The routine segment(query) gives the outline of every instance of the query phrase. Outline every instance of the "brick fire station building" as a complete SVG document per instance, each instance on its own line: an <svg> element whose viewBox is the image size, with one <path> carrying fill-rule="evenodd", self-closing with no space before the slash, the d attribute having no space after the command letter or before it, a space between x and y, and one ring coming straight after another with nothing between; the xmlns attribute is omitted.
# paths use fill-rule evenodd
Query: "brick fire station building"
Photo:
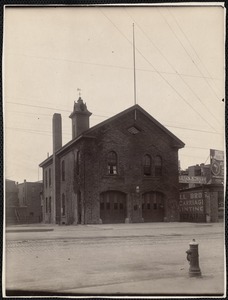
<svg viewBox="0 0 228 300"><path fill-rule="evenodd" d="M43 168L43 218L45 223L70 224L116 223L179 221L179 212L178 208L179 194L178 171L178 149L184 147L184 143L175 136L138 105L133 106L101 123L89 129L89 118L91 114L83 100L79 97L78 101L74 103L73 111L70 116L72 120L72 140L62 147L62 127L60 114L53 114L53 154L39 165Z"/></svg>

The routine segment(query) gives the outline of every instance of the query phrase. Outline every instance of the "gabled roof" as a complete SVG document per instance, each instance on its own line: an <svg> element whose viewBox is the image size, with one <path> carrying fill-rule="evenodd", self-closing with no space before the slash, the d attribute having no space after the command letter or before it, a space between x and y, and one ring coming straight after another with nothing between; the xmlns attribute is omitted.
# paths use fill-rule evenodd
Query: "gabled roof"
<svg viewBox="0 0 228 300"><path fill-rule="evenodd" d="M66 150L75 143L82 139L83 138L94 138L91 134L96 130L109 123L133 111L139 111L143 114L152 122L165 133L169 136L176 142L175 146L179 148L182 148L186 145L178 138L165 127L155 119L140 106L137 104L123 111L92 127L82 133L81 135L70 141L58 150L57 150L56 154L60 154L62 152ZM41 167L50 163L52 163L53 156L51 156L48 158L39 165Z"/></svg>
<svg viewBox="0 0 228 300"><path fill-rule="evenodd" d="M104 121L92 127L84 132L83 133L80 137L83 136L87 136L93 132L95 130L96 130L105 125L132 111L139 111L143 114L158 127L173 139L177 142L177 146L179 146L179 148L182 148L186 145L178 138L165 127L155 119L140 106L137 104L123 111Z"/></svg>

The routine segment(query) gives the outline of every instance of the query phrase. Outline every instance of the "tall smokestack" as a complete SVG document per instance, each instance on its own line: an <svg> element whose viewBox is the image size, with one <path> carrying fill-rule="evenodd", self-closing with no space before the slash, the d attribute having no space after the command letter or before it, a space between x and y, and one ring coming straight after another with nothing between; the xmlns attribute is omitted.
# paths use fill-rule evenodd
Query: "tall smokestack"
<svg viewBox="0 0 228 300"><path fill-rule="evenodd" d="M60 222L60 161L56 154L57 150L59 150L62 146L62 125L61 114L55 113L53 116L53 167L52 194L52 202L51 209L52 223L56 224Z"/></svg>
<svg viewBox="0 0 228 300"><path fill-rule="evenodd" d="M62 147L62 123L61 114L55 113L53 116L53 154L59 149Z"/></svg>

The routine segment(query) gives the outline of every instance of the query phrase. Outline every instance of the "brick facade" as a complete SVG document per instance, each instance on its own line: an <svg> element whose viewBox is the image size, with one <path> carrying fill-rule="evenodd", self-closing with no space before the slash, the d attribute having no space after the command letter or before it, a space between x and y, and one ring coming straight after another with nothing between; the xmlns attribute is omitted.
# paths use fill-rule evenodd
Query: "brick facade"
<svg viewBox="0 0 228 300"><path fill-rule="evenodd" d="M82 224L122 222L167 221L179 221L178 203L179 199L178 172L178 149L184 146L182 142L149 115L140 106L136 105L127 110L85 131L54 153L59 160L60 195L56 201L56 219L57 224ZM49 172L48 169L53 170L53 156L39 165L43 167L44 179L44 200L49 199L52 192L50 186L45 184L46 180L45 174ZM45 212L45 222L53 222L51 217Z"/></svg>

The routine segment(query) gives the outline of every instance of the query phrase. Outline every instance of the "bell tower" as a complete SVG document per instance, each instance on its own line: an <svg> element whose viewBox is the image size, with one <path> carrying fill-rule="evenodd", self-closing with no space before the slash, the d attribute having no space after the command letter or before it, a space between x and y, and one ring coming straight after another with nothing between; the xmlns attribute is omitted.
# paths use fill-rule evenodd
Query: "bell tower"
<svg viewBox="0 0 228 300"><path fill-rule="evenodd" d="M86 104L87 103L84 103L80 95L77 101L78 102L74 102L74 106L73 111L69 117L72 119L72 139L76 138L77 137L85 131L89 129L89 118L92 114L92 113L88 111Z"/></svg>

